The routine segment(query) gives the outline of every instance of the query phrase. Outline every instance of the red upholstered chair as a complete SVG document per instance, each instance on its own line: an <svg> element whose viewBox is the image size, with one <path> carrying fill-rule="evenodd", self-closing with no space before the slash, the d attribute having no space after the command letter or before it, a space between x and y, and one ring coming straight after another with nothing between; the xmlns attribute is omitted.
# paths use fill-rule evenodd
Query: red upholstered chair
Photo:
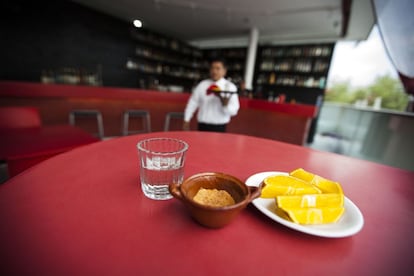
<svg viewBox="0 0 414 276"><path fill-rule="evenodd" d="M38 109L31 107L0 107L0 129L26 128L39 127L41 126L41 120L40 115Z"/></svg>
<svg viewBox="0 0 414 276"><path fill-rule="evenodd" d="M12 107L0 107L0 133L6 133L12 131L16 129L29 128L35 128L41 126L41 121L38 109L31 107L22 107L14 106ZM5 161L7 161L8 176L10 177L15 175L28 167L33 164L27 162L15 162L9 158L5 160L0 160L1 167L5 164ZM2 171L2 178L3 182L8 177L4 176ZM16 165L13 164L16 163Z"/></svg>

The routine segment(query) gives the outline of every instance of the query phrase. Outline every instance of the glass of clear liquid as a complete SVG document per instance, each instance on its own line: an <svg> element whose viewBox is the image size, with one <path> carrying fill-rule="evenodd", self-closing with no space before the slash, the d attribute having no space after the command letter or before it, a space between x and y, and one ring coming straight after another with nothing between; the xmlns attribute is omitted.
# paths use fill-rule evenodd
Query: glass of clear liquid
<svg viewBox="0 0 414 276"><path fill-rule="evenodd" d="M137 146L138 150L140 166L140 178L142 190L145 196L152 199L159 200L164 200L172 198L172 196L169 192L168 188L169 184L174 183L180 184L183 182L185 157L188 148L188 144L182 140L169 138L150 138L138 142Z"/></svg>

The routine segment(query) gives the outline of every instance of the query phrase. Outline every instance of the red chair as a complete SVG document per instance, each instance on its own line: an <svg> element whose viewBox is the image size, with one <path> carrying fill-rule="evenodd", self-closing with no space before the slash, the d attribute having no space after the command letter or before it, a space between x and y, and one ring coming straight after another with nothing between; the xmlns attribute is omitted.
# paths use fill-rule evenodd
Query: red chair
<svg viewBox="0 0 414 276"><path fill-rule="evenodd" d="M41 121L38 109L33 107L22 107L15 106L11 107L0 107L0 140L2 140L1 134L5 134L21 129L30 129L37 128L41 126ZM2 181L17 174L27 168L41 161L40 159L36 160L32 158L33 159L23 161L19 160L16 161L0 154L0 164L7 163L8 177L3 175L2 171ZM41 159L44 160L45 158Z"/></svg>
<svg viewBox="0 0 414 276"><path fill-rule="evenodd" d="M26 128L41 127L41 120L39 112L37 108L31 107L0 107L0 129L7 129Z"/></svg>

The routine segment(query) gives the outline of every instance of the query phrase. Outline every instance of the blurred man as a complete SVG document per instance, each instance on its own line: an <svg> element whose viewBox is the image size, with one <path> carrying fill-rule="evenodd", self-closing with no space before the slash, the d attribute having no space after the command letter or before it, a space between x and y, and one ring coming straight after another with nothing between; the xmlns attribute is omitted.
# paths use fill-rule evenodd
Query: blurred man
<svg viewBox="0 0 414 276"><path fill-rule="evenodd" d="M185 111L183 129L188 131L190 128L190 121L196 110L198 109L198 113L197 117L198 123L198 130L203 131L225 132L227 124L230 122L231 117L236 115L240 107L237 92L237 87L231 82L224 78L227 72L226 65L224 59L216 58L210 62L210 79L202 80L195 88L187 104Z"/></svg>

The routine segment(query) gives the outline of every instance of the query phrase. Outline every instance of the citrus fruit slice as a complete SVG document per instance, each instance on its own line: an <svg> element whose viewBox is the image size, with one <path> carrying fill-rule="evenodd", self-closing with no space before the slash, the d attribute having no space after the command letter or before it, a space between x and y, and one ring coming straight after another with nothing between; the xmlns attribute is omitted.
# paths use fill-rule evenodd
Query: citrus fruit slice
<svg viewBox="0 0 414 276"><path fill-rule="evenodd" d="M313 179L312 184L319 188L323 193L336 193L343 194L343 191L341 185L337 182L331 181L318 176L315 176L314 181Z"/></svg>
<svg viewBox="0 0 414 276"><path fill-rule="evenodd" d="M300 179L285 175L277 175L275 176L270 176L264 179L265 186L262 190L261 195L262 198L274 198L280 195L292 195L315 194L322 193L318 188Z"/></svg>
<svg viewBox="0 0 414 276"><path fill-rule="evenodd" d="M339 193L343 194L343 191L340 184L336 182L326 179L322 177L306 171L301 168L291 171L289 175L300 179L318 187L323 193Z"/></svg>
<svg viewBox="0 0 414 276"><path fill-rule="evenodd" d="M313 179L315 175L315 174L308 172L301 168L299 168L289 173L289 175L303 180L310 183Z"/></svg>
<svg viewBox="0 0 414 276"><path fill-rule="evenodd" d="M290 209L304 208L313 207L319 207L317 208L326 207L343 207L344 203L344 195L339 193L331 193L327 194L312 194L289 196L276 196L276 203L279 208Z"/></svg>
<svg viewBox="0 0 414 276"><path fill-rule="evenodd" d="M324 208L310 208L288 209L283 209L288 215L291 220L296 223L303 224L322 224L333 223L337 222L345 211L344 207L326 207Z"/></svg>

